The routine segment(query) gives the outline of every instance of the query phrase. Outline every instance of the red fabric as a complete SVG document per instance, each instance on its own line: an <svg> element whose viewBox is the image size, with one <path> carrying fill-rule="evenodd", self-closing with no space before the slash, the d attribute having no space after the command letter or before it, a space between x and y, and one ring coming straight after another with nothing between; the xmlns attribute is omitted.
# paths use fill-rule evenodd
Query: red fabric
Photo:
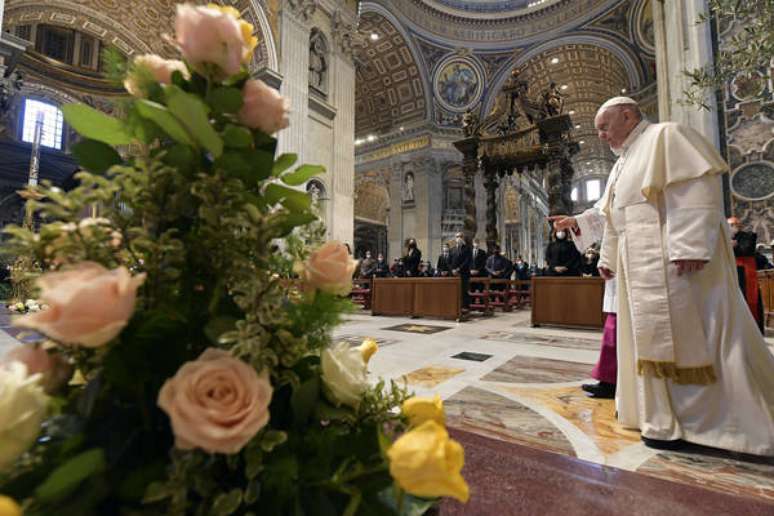
<svg viewBox="0 0 774 516"><path fill-rule="evenodd" d="M608 313L604 327L602 343L599 359L592 371L591 377L600 381L613 384L617 383L617 372L616 337L617 319L616 314Z"/></svg>
<svg viewBox="0 0 774 516"><path fill-rule="evenodd" d="M744 267L744 274L745 288L744 290L747 303L754 317L760 326L760 313L758 304L759 298L759 289L757 277L757 270L756 261L754 256L741 256L736 258L736 263L738 267Z"/></svg>

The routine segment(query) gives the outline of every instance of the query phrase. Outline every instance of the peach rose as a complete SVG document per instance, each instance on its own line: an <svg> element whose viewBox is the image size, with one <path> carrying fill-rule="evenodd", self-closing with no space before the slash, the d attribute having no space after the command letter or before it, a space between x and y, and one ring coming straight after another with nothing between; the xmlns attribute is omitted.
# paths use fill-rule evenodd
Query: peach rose
<svg viewBox="0 0 774 516"><path fill-rule="evenodd" d="M111 271L99 264L92 262L81 262L71 269L59 272L51 272L44 274L36 281L41 290L41 299L48 308L43 311L15 318L13 324L17 326L36 330L59 342L67 344L78 344L88 347L97 347L103 345L117 336L126 324L134 310L137 289L145 280L145 273L133 277L125 266Z"/></svg>
<svg viewBox="0 0 774 516"><path fill-rule="evenodd" d="M22 344L11 349L3 356L2 363L21 362L26 366L28 375L41 374L41 384L47 394L52 394L69 381L73 373L73 367L59 354L51 353L38 344Z"/></svg>
<svg viewBox="0 0 774 516"><path fill-rule="evenodd" d="M176 41L184 58L192 68L205 75L213 75L215 79L222 79L236 74L241 70L242 64L249 61L258 39L252 35L253 27L248 23L240 19L238 11L232 8L221 8L213 4L206 6L194 6L187 4L178 4L175 23ZM217 69L212 69L213 64Z"/></svg>
<svg viewBox="0 0 774 516"><path fill-rule="evenodd" d="M352 285L352 278L357 262L351 258L345 245L337 241L329 241L313 252L299 269L302 277L307 284L322 291L343 296L349 295Z"/></svg>
<svg viewBox="0 0 774 516"><path fill-rule="evenodd" d="M148 54L135 57L133 61L133 66L132 70L124 81L124 87L130 94L136 97L143 97L147 95L146 89L148 80L152 79L161 84L171 84L173 72L180 71L185 78L189 78L190 74L184 62L177 60L168 60L154 54Z"/></svg>
<svg viewBox="0 0 774 516"><path fill-rule="evenodd" d="M248 364L231 356L227 351L208 347L197 360L185 363L172 378L166 381L159 393L158 404L170 417L176 447L185 450L197 447L211 453L235 454L268 423L270 416L268 408L272 397L272 390L267 369L259 374Z"/></svg>
<svg viewBox="0 0 774 516"><path fill-rule="evenodd" d="M254 129L258 129L267 134L272 134L289 126L289 101L283 97L274 89L266 85L262 80L247 80L243 89L243 105L238 114L240 121L246 126Z"/></svg>

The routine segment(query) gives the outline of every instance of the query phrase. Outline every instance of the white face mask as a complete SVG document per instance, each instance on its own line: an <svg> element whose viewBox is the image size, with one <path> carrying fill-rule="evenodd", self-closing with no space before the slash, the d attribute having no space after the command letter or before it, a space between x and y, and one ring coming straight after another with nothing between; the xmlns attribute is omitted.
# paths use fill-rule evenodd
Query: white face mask
<svg viewBox="0 0 774 516"><path fill-rule="evenodd" d="M557 239L562 240L566 237L566 233L564 231L560 231L556 233L556 235Z"/></svg>

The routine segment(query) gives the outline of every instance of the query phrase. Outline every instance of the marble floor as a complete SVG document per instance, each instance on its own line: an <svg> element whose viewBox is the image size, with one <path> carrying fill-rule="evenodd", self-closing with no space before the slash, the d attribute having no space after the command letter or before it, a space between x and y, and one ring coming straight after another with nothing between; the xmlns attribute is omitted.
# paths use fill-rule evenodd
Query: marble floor
<svg viewBox="0 0 774 516"><path fill-rule="evenodd" d="M588 376L597 357L602 332L530 327L528 310L460 323L372 316L365 313L352 315L333 337L358 343L365 337L376 338L381 350L371 359L370 368L373 376L405 381L410 389L420 395L439 395L444 399L449 427L500 441L556 453L625 471L713 491L771 505L774 515L774 460L729 453L698 447L678 452L661 452L647 448L641 443L639 432L624 429L616 422L614 401L587 398L579 386L590 380ZM768 341L774 352L774 338Z"/></svg>
<svg viewBox="0 0 774 516"><path fill-rule="evenodd" d="M617 425L613 400L596 400L586 397L581 388L597 358L601 332L530 327L528 310L458 323L419 319L376 317L363 313L350 315L334 334L334 339L358 344L366 337L375 338L381 348L369 363L373 381L380 377L402 381L418 395L439 395L444 399L449 427L463 435L482 437L496 446L509 444L510 453L529 450L576 461L572 467L596 466L595 472L605 478L617 478L614 472L626 472L627 479L645 478L653 490L652 482L668 481L666 485L684 489L710 490L714 496L734 496L745 510L736 514L759 513L758 506L772 507L763 513L774 514L774 460L743 456L702 448L673 452L660 452L647 448L641 443L638 432L625 429ZM6 315L0 313L0 354L17 343ZM768 340L774 353L774 338Z"/></svg>

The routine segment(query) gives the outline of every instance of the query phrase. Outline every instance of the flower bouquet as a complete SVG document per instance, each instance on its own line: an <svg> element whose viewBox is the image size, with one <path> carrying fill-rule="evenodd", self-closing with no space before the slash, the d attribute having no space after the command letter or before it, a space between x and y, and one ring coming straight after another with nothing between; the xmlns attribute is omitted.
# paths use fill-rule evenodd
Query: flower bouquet
<svg viewBox="0 0 774 516"><path fill-rule="evenodd" d="M45 308L45 305L41 305L38 300L32 299L28 299L24 302L17 302L8 304L6 307L9 312L16 314L23 314L31 312L38 312Z"/></svg>
<svg viewBox="0 0 774 516"><path fill-rule="evenodd" d="M252 29L232 7L179 5L177 11L175 41L184 61L140 55L128 67L123 80L132 97L122 107L120 120L78 103L62 107L67 121L83 138L72 150L82 165L78 187L67 193L44 183L31 203L43 222L36 234L24 227L9 228L8 251L30 258L42 272L35 283L45 310L16 317L13 323L44 335L46 341L12 350L0 366L0 493L0 513L33 515L236 514L420 514L443 495L467 501L468 487L460 474L464 450L446 433L441 400L409 398L400 385L368 382L367 365L378 345L370 340L357 347L331 341L331 331L351 305L347 299L354 263L340 242L321 243L319 224L308 196L296 188L323 170L307 165L294 168L295 155L275 156L275 132L287 126L287 102L262 82L250 78L245 65L256 44ZM101 219L78 219L94 205L101 206Z"/></svg>

